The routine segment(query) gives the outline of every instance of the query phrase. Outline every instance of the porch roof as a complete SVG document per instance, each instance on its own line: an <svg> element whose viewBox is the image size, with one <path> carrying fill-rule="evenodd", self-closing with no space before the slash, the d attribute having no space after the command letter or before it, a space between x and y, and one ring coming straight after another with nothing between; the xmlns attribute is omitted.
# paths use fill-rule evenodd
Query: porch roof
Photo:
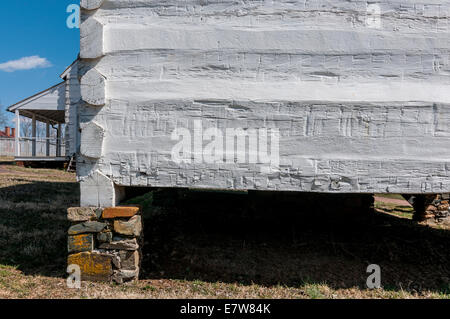
<svg viewBox="0 0 450 319"><path fill-rule="evenodd" d="M65 81L58 84L36 94L8 107L7 111L15 113L18 109L21 115L30 118L34 115L38 121L46 122L48 121L52 124L61 124L65 123Z"/></svg>

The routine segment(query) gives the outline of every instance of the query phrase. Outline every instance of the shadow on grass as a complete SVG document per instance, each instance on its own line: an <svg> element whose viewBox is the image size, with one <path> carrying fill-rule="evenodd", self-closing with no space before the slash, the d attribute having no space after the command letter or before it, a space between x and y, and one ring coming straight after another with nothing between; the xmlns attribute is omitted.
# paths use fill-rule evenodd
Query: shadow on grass
<svg viewBox="0 0 450 319"><path fill-rule="evenodd" d="M15 166L16 164L14 160L4 160L0 159L0 165Z"/></svg>
<svg viewBox="0 0 450 319"><path fill-rule="evenodd" d="M145 235L144 258L142 268L143 279L180 279L275 286L299 287L308 284L325 284L334 289L354 287L364 288L367 277L366 269L369 264L379 264L382 270L382 286L392 290L449 292L450 262L450 232L418 225L412 221L380 213L371 213L365 208L354 214L354 209L347 210L349 202L367 206L366 197L362 201L351 195L339 198L332 195L258 192L240 193L206 192L167 189L151 192L130 201L144 205ZM35 182L26 184L0 188L0 264L15 266L26 274L65 277L67 232L69 225L66 219L66 207L78 206L79 188L77 183L65 182Z"/></svg>
<svg viewBox="0 0 450 319"><path fill-rule="evenodd" d="M300 287L306 284L325 284L334 289L355 287L364 289L368 275L366 271L368 264L379 264L382 271L382 285L389 289L399 291L420 292L426 290L448 294L450 271L450 232L418 225L413 221L362 209L356 214L346 211L346 200L332 195L320 194L301 195L293 193L232 193L160 190L129 201L145 205L145 234L144 259L142 269L144 279L180 279L276 286Z"/></svg>
<svg viewBox="0 0 450 319"><path fill-rule="evenodd" d="M69 226L67 219L67 207L77 206L79 199L79 187L77 183L69 182L33 182L14 180L22 184L0 188L0 264L13 266L27 274L38 274L48 276L65 276L67 249L67 230Z"/></svg>

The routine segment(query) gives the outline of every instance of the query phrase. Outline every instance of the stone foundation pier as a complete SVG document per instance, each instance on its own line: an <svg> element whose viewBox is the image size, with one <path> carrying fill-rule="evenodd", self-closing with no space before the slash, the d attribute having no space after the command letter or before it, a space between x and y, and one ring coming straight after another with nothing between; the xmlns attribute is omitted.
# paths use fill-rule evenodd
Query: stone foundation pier
<svg viewBox="0 0 450 319"><path fill-rule="evenodd" d="M137 280L139 276L143 241L143 224L140 207L134 206L120 206L109 208L75 207L68 209L68 219L72 224L68 231L68 265L79 265L82 281L121 282Z"/></svg>
<svg viewBox="0 0 450 319"><path fill-rule="evenodd" d="M412 201L413 206L415 211L414 216L414 220L419 222L423 222L437 224L450 225L450 194L446 193L444 194L437 194L415 195Z"/></svg>

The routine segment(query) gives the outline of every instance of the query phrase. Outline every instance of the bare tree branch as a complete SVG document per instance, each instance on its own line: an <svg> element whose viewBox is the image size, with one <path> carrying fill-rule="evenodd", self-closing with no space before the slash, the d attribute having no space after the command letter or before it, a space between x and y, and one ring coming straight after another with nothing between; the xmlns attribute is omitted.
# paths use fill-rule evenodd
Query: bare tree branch
<svg viewBox="0 0 450 319"><path fill-rule="evenodd" d="M0 128L2 128L7 125L9 120L8 117L6 109L2 104L0 100Z"/></svg>

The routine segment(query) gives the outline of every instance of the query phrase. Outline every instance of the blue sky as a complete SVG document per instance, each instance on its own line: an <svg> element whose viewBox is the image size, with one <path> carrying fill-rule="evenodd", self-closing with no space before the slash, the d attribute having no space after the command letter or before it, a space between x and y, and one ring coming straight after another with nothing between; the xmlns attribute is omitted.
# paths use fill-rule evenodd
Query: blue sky
<svg viewBox="0 0 450 319"><path fill-rule="evenodd" d="M10 105L60 82L59 76L64 70L77 56L79 52L79 29L68 29L66 21L70 14L66 12L67 6L71 4L78 4L79 0L15 0L13 1L0 1L0 102L4 107Z"/></svg>

